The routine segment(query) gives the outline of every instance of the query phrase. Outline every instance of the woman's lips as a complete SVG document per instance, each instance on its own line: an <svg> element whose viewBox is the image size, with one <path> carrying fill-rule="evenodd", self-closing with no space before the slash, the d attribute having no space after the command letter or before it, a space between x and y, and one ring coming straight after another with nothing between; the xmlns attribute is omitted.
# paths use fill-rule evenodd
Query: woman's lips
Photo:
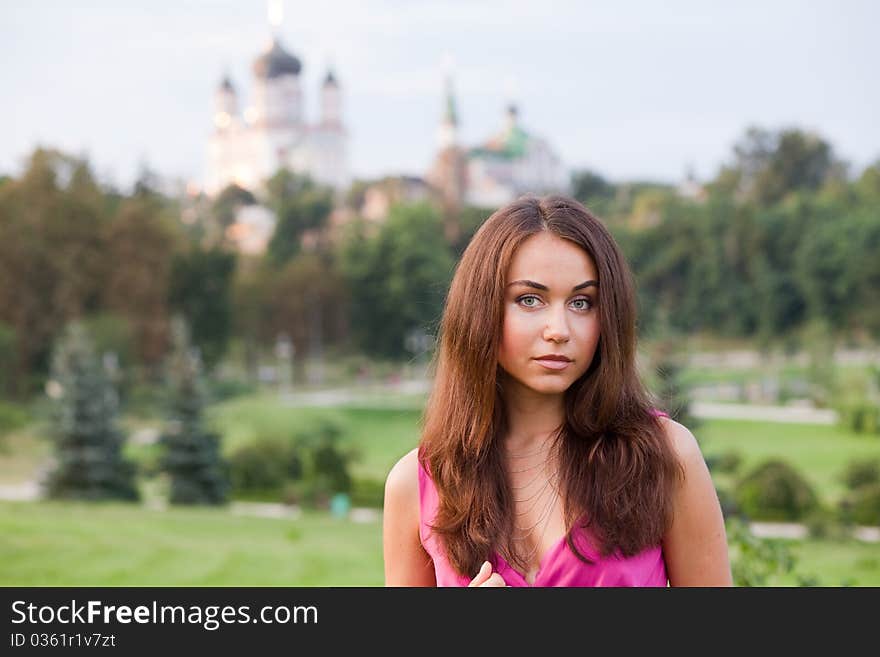
<svg viewBox="0 0 880 657"><path fill-rule="evenodd" d="M559 371L557 370L563 370L569 366L572 361L568 360L544 359L535 359L538 364L548 369Z"/></svg>

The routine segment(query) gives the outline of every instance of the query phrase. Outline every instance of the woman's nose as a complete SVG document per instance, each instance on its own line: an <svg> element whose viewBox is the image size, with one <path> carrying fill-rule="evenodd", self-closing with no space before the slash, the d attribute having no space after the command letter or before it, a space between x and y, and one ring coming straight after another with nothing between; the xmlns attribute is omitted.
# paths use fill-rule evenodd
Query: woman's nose
<svg viewBox="0 0 880 657"><path fill-rule="evenodd" d="M551 310L548 322L543 331L543 338L548 341L559 342L567 342L570 338L565 309L561 310Z"/></svg>

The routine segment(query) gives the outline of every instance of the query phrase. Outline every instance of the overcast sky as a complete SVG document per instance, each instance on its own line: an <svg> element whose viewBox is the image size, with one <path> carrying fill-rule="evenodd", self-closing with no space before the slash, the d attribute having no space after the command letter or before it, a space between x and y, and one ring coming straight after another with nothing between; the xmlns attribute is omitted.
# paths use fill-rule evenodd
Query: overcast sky
<svg viewBox="0 0 880 657"><path fill-rule="evenodd" d="M635 178L677 181L690 165L702 179L714 174L748 124L777 128L791 125L818 131L857 172L880 156L880 8L871 0L730 1L691 0L540 1L329 0L285 3L281 42L302 60L307 118L317 116L319 83L330 61L341 84L353 172L363 178L395 173L424 174L435 151L436 128L441 115L444 67L452 67L464 144L483 141L500 127L503 110L510 100L518 102L523 127L548 139L570 168L590 167L614 181ZM100 177L127 186L142 162L164 175L202 182L208 137L212 127L212 94L227 69L247 105L250 101L251 65L271 34L265 1L161 0L135 1L0 0L0 173L19 173L24 157L39 143L88 156Z"/></svg>

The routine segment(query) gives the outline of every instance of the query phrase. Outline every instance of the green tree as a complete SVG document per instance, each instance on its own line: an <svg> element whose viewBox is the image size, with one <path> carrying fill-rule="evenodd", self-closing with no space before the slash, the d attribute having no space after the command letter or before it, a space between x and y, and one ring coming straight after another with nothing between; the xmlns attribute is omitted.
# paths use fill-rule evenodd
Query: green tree
<svg viewBox="0 0 880 657"><path fill-rule="evenodd" d="M460 257L477 231L487 219L493 214L493 208L484 208L473 206L465 206L460 209L457 218L457 224L459 228L458 238L451 244L453 253L456 257Z"/></svg>
<svg viewBox="0 0 880 657"><path fill-rule="evenodd" d="M589 170L583 170L573 173L572 178L572 195L593 212L599 216L606 217L611 210L617 191L615 186L597 173Z"/></svg>
<svg viewBox="0 0 880 657"><path fill-rule="evenodd" d="M326 347L339 343L347 334L348 291L344 281L327 254L302 253L289 260L285 266L274 274L269 288L272 335L273 339L281 334L286 334L292 340L294 351L295 378L301 381L304 377L304 366L306 359L320 360Z"/></svg>
<svg viewBox="0 0 880 657"><path fill-rule="evenodd" d="M268 258L276 265L282 265L301 251L303 235L309 231L323 229L333 207L333 197L330 189L316 185L309 177L296 174L286 169L281 169L267 182L268 204L275 214L277 219L276 227L267 247Z"/></svg>
<svg viewBox="0 0 880 657"><path fill-rule="evenodd" d="M880 200L880 158L864 170L855 185L858 194L864 199L874 203L874 208Z"/></svg>
<svg viewBox="0 0 880 657"><path fill-rule="evenodd" d="M107 230L107 251L108 273L102 291L103 306L109 311L126 319L132 327L139 363L157 370L168 348L169 302L168 296L173 256L179 237L164 216L161 205L153 198L125 199Z"/></svg>
<svg viewBox="0 0 880 657"><path fill-rule="evenodd" d="M224 188L217 196L214 200L211 206L212 215L219 227L224 230L234 223L237 210L241 207L256 204L256 199L251 192L232 182Z"/></svg>
<svg viewBox="0 0 880 657"><path fill-rule="evenodd" d="M715 182L714 189L728 193L738 193L741 198L765 205L775 204L792 191L803 190L817 190L831 177L840 175L843 169L842 164L836 159L830 144L816 134L794 128L772 131L757 127L750 127L734 147L734 163L722 170Z"/></svg>
<svg viewBox="0 0 880 657"><path fill-rule="evenodd" d="M53 150L36 149L33 153L21 178L4 184L0 192L0 296L0 320L15 329L17 356L13 373L15 389L20 396L31 391L34 371L45 372L48 368L53 340L67 322L94 310L99 306L101 286L106 276L105 248L102 229L107 220L105 199L86 162Z"/></svg>
<svg viewBox="0 0 880 657"><path fill-rule="evenodd" d="M198 247L175 256L172 263L169 285L169 305L172 312L182 316L191 330L191 339L199 349L205 365L210 368L216 364L226 351L231 329L231 291L236 262L236 254L220 249L204 249Z"/></svg>
<svg viewBox="0 0 880 657"><path fill-rule="evenodd" d="M794 269L791 273L806 302L809 315L814 318L831 320L838 330L845 327L880 329L880 304L876 303L880 280L880 216L875 208L865 207L859 211L838 215L816 223L803 233L801 241L794 255Z"/></svg>
<svg viewBox="0 0 880 657"><path fill-rule="evenodd" d="M173 327L173 337L174 347L169 365L169 384L170 398L166 428L159 441L164 449L161 468L170 478L170 504L201 504L218 505L226 502L229 488L228 469L220 454L220 436L205 429L203 417L203 407L204 403L199 360L191 346L184 321L176 320Z"/></svg>
<svg viewBox="0 0 880 657"><path fill-rule="evenodd" d="M116 427L117 397L100 365L89 337L79 323L73 323L58 342L54 357L49 392L55 401L52 426L55 460L55 465L46 482L47 494L55 498L95 500L109 499L136 500L139 496L135 484L135 466L123 457L124 434Z"/></svg>
<svg viewBox="0 0 880 657"><path fill-rule="evenodd" d="M252 378L256 378L261 347L271 344L275 337L273 330L273 310L271 302L273 284L276 279L274 270L265 259L252 256L240 256L233 280L231 297L233 324L232 329L235 336L241 340L244 364L246 370Z"/></svg>
<svg viewBox="0 0 880 657"><path fill-rule="evenodd" d="M437 211L427 204L395 205L377 235L370 237L364 224L352 225L342 247L341 266L350 291L352 316L358 320L352 324L353 337L359 348L377 356L398 357L406 355L406 340L414 330L434 334L442 309L443 300L451 278L454 261L444 237L442 221Z"/></svg>

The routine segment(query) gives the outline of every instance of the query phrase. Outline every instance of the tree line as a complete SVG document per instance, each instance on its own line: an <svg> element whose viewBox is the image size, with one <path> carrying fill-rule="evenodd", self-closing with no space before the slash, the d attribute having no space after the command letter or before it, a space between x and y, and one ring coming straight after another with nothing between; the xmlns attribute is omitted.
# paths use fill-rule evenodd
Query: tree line
<svg viewBox="0 0 880 657"><path fill-rule="evenodd" d="M332 354L364 354L371 358L410 359L429 348L457 258L492 208L464 208L452 219L458 226L454 243L447 239L450 216L430 202L392 206L387 220L377 223L354 217L340 226L330 219L344 201L302 176L282 169L269 180L259 200L276 214L277 222L265 253L251 256L236 252L227 236L238 208L259 201L252 193L232 185L216 197L162 194L154 179L145 173L128 194L98 182L87 161L57 151L37 149L20 176L0 178L0 381L4 394L26 396L43 389L53 343L71 320L83 320L101 351L115 354L123 370L145 380L156 380L171 344L171 316L181 315L189 326L201 360L209 371L233 353L252 371L283 335L292 344L297 378L307 357ZM672 186L648 182L614 183L594 172L580 171L573 178L573 194L607 222L631 263L639 291L642 334L697 332L768 340L790 337L817 320L836 333L875 339L880 331L880 161L853 174L823 138L797 129L770 131L754 128L745 133L715 177L687 194Z"/></svg>
<svg viewBox="0 0 880 657"><path fill-rule="evenodd" d="M683 196L673 188L654 185L611 185L592 173L575 177L575 194L609 221L634 270L639 290L643 328L650 332L668 330L682 334L703 333L763 340L791 337L811 323L821 323L838 336L877 338L880 326L880 159L852 178L827 141L799 130L768 131L751 128L735 146L731 159L695 198Z"/></svg>

